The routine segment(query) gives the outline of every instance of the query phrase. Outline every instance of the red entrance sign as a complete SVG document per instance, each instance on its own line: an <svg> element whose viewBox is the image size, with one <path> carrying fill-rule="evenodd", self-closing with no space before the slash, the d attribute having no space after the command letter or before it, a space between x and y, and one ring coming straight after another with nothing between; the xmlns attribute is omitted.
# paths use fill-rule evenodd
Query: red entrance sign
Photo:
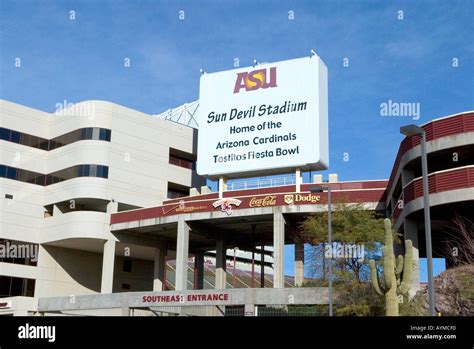
<svg viewBox="0 0 474 349"><path fill-rule="evenodd" d="M182 295L178 294L172 295L146 295L142 297L142 303L173 303L196 302L206 302L225 301L229 300L229 293L213 293L211 294L196 294Z"/></svg>

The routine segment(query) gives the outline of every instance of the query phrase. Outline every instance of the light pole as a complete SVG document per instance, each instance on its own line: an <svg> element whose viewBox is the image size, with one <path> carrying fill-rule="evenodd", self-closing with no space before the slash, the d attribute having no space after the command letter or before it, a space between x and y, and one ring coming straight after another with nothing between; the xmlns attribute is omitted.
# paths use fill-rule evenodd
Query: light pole
<svg viewBox="0 0 474 349"><path fill-rule="evenodd" d="M429 197L428 169L426 145L426 134L423 128L412 124L400 128L400 132L406 136L412 136L417 135L421 137L421 150L422 172L424 206L425 235L427 260L428 278L429 309L430 315L435 317L435 304L434 287L433 276L432 253L431 224L430 214Z"/></svg>
<svg viewBox="0 0 474 349"><path fill-rule="evenodd" d="M310 192L321 192L328 191L328 243L331 249L331 257L328 263L329 264L328 271L328 283L329 283L328 287L329 309L329 316L332 317L333 315L333 307L332 272L332 217L331 194L331 190L330 186L322 186L319 185L310 187Z"/></svg>

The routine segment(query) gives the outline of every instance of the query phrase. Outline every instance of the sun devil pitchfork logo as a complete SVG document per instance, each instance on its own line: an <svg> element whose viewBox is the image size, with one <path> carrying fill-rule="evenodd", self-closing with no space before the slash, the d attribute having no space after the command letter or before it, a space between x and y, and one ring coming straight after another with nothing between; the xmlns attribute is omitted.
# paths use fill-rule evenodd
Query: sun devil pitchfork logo
<svg viewBox="0 0 474 349"><path fill-rule="evenodd" d="M239 93L242 88L245 88L246 91L252 91L257 90L261 88L266 89L266 88L277 87L276 80L276 66L268 69L260 69L248 72L244 72L238 73L234 89L234 94Z"/></svg>
<svg viewBox="0 0 474 349"><path fill-rule="evenodd" d="M216 208L220 206L222 212L228 213L226 214L231 216L232 212L232 205L239 206L240 206L241 202L241 200L231 198L227 198L225 199L221 199L213 203L213 207Z"/></svg>

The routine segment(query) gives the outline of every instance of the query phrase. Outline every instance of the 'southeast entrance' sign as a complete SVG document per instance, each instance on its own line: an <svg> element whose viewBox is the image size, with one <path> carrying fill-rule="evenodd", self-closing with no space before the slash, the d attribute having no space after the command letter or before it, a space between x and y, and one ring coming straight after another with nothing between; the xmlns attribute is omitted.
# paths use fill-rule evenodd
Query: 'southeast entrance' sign
<svg viewBox="0 0 474 349"><path fill-rule="evenodd" d="M201 75L200 90L198 153L197 170L198 174L214 178L219 176L236 177L282 173L297 168L304 170L319 170L326 169L328 165L328 117L327 68L319 57L315 56L272 63L268 63L257 66Z"/></svg>

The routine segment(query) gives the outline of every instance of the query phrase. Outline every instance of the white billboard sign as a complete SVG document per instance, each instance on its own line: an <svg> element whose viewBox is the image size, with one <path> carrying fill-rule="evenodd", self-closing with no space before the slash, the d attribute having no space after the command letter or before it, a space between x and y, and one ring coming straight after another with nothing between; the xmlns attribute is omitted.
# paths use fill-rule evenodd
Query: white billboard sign
<svg viewBox="0 0 474 349"><path fill-rule="evenodd" d="M242 177L281 173L297 168L304 170L319 170L326 169L328 165L328 118L327 69L321 58L314 56L219 72L201 75L200 86L199 127L197 169L198 174L214 178L221 176L230 177Z"/></svg>

